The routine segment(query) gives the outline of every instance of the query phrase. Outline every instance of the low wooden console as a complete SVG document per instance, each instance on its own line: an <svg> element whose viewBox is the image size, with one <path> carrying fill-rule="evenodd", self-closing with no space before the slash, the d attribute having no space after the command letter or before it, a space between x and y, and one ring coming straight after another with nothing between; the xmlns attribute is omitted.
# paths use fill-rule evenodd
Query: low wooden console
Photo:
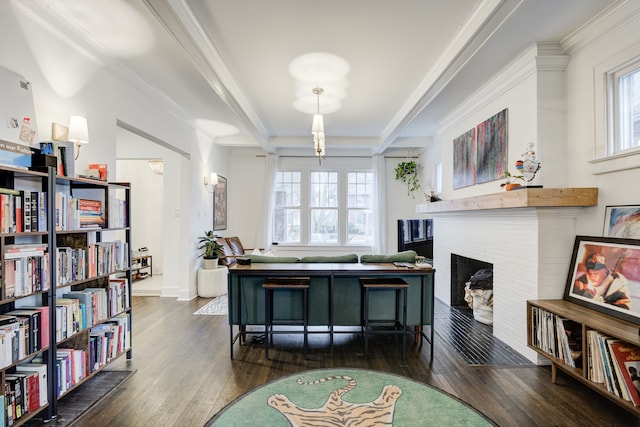
<svg viewBox="0 0 640 427"><path fill-rule="evenodd" d="M561 370L616 403L636 416L640 416L640 408L608 391L605 385L590 380L588 359L592 350L587 337L587 331L597 331L636 346L640 346L640 326L565 300L538 300L536 301L527 301L527 326L528 334L527 343L529 347L551 361L552 367L552 380L555 384L557 377L557 369ZM575 322L581 330L582 339L581 344L582 362L573 367L543 349L542 345L535 343L538 325L535 317L534 310L541 314L540 310L555 316Z"/></svg>

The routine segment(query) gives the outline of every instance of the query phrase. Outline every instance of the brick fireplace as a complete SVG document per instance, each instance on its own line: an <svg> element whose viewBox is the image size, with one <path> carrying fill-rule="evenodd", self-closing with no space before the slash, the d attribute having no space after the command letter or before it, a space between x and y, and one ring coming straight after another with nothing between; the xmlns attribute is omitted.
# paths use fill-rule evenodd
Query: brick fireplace
<svg viewBox="0 0 640 427"><path fill-rule="evenodd" d="M481 196L456 203L444 202L431 203L426 208L418 207L418 212L427 213L434 221L434 266L436 270L435 297L451 306L451 264L452 254L483 261L493 265L494 307L493 334L509 346L534 362L538 361L537 353L527 348L526 301L532 299L553 299L562 298L576 233L575 222L583 207L597 204L597 188L595 192L592 199L573 201L574 205L563 202L544 200L545 206L538 206L529 200L511 205L509 197L529 197L524 195L510 196L501 196L498 203L493 203L495 195L490 195L492 203L485 203L486 199ZM532 193L532 190L519 190L518 193ZM557 206L548 206L553 202Z"/></svg>

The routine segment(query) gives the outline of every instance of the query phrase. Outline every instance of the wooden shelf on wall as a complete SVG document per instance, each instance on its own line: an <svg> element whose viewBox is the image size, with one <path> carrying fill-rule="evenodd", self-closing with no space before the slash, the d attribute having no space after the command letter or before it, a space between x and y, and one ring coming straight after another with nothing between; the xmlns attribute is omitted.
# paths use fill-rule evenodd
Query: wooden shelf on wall
<svg viewBox="0 0 640 427"><path fill-rule="evenodd" d="M598 200L598 188L524 188L521 189L471 197L420 204L416 206L416 213L431 213L479 210L538 207L578 207L597 206Z"/></svg>

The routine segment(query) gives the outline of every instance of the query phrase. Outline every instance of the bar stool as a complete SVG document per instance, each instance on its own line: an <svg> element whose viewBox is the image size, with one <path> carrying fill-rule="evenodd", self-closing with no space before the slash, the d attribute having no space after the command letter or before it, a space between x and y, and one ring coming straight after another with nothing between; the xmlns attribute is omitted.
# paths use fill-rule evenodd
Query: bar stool
<svg viewBox="0 0 640 427"><path fill-rule="evenodd" d="M310 277L279 277L277 278L267 278L262 286L265 291L265 337L264 342L265 354L265 358L268 359L269 344L274 334L301 333L298 331L274 331L272 327L276 324L289 325L293 323L300 323L303 325L304 343L304 359L307 355L308 333L308 293L310 282ZM303 319L282 319L274 320L273 315L274 292L278 290L302 291Z"/></svg>
<svg viewBox="0 0 640 427"><path fill-rule="evenodd" d="M377 333L368 329L371 323L390 323L391 319L369 319L369 297L371 291L382 290L395 290L394 321L394 329L393 334L398 334L396 329L398 325L401 327L402 343L402 364L406 366L406 349L407 303L407 291L409 284L401 278L360 278L361 288L361 307L364 342L364 357L368 358L368 333ZM401 322L398 310L398 305L402 300L402 317ZM378 333L389 333L384 331Z"/></svg>

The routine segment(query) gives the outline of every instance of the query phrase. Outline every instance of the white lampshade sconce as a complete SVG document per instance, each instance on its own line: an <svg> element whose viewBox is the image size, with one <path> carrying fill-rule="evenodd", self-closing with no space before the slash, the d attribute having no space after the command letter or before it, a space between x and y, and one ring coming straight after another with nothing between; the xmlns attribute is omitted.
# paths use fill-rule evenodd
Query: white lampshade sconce
<svg viewBox="0 0 640 427"><path fill-rule="evenodd" d="M75 143L77 148L75 159L78 158L81 146L89 143L87 119L81 116L71 116L69 125L68 140Z"/></svg>
<svg viewBox="0 0 640 427"><path fill-rule="evenodd" d="M214 193L215 191L216 186L218 183L218 175L215 173L211 173L210 176L204 176L204 185L206 190L210 193Z"/></svg>

